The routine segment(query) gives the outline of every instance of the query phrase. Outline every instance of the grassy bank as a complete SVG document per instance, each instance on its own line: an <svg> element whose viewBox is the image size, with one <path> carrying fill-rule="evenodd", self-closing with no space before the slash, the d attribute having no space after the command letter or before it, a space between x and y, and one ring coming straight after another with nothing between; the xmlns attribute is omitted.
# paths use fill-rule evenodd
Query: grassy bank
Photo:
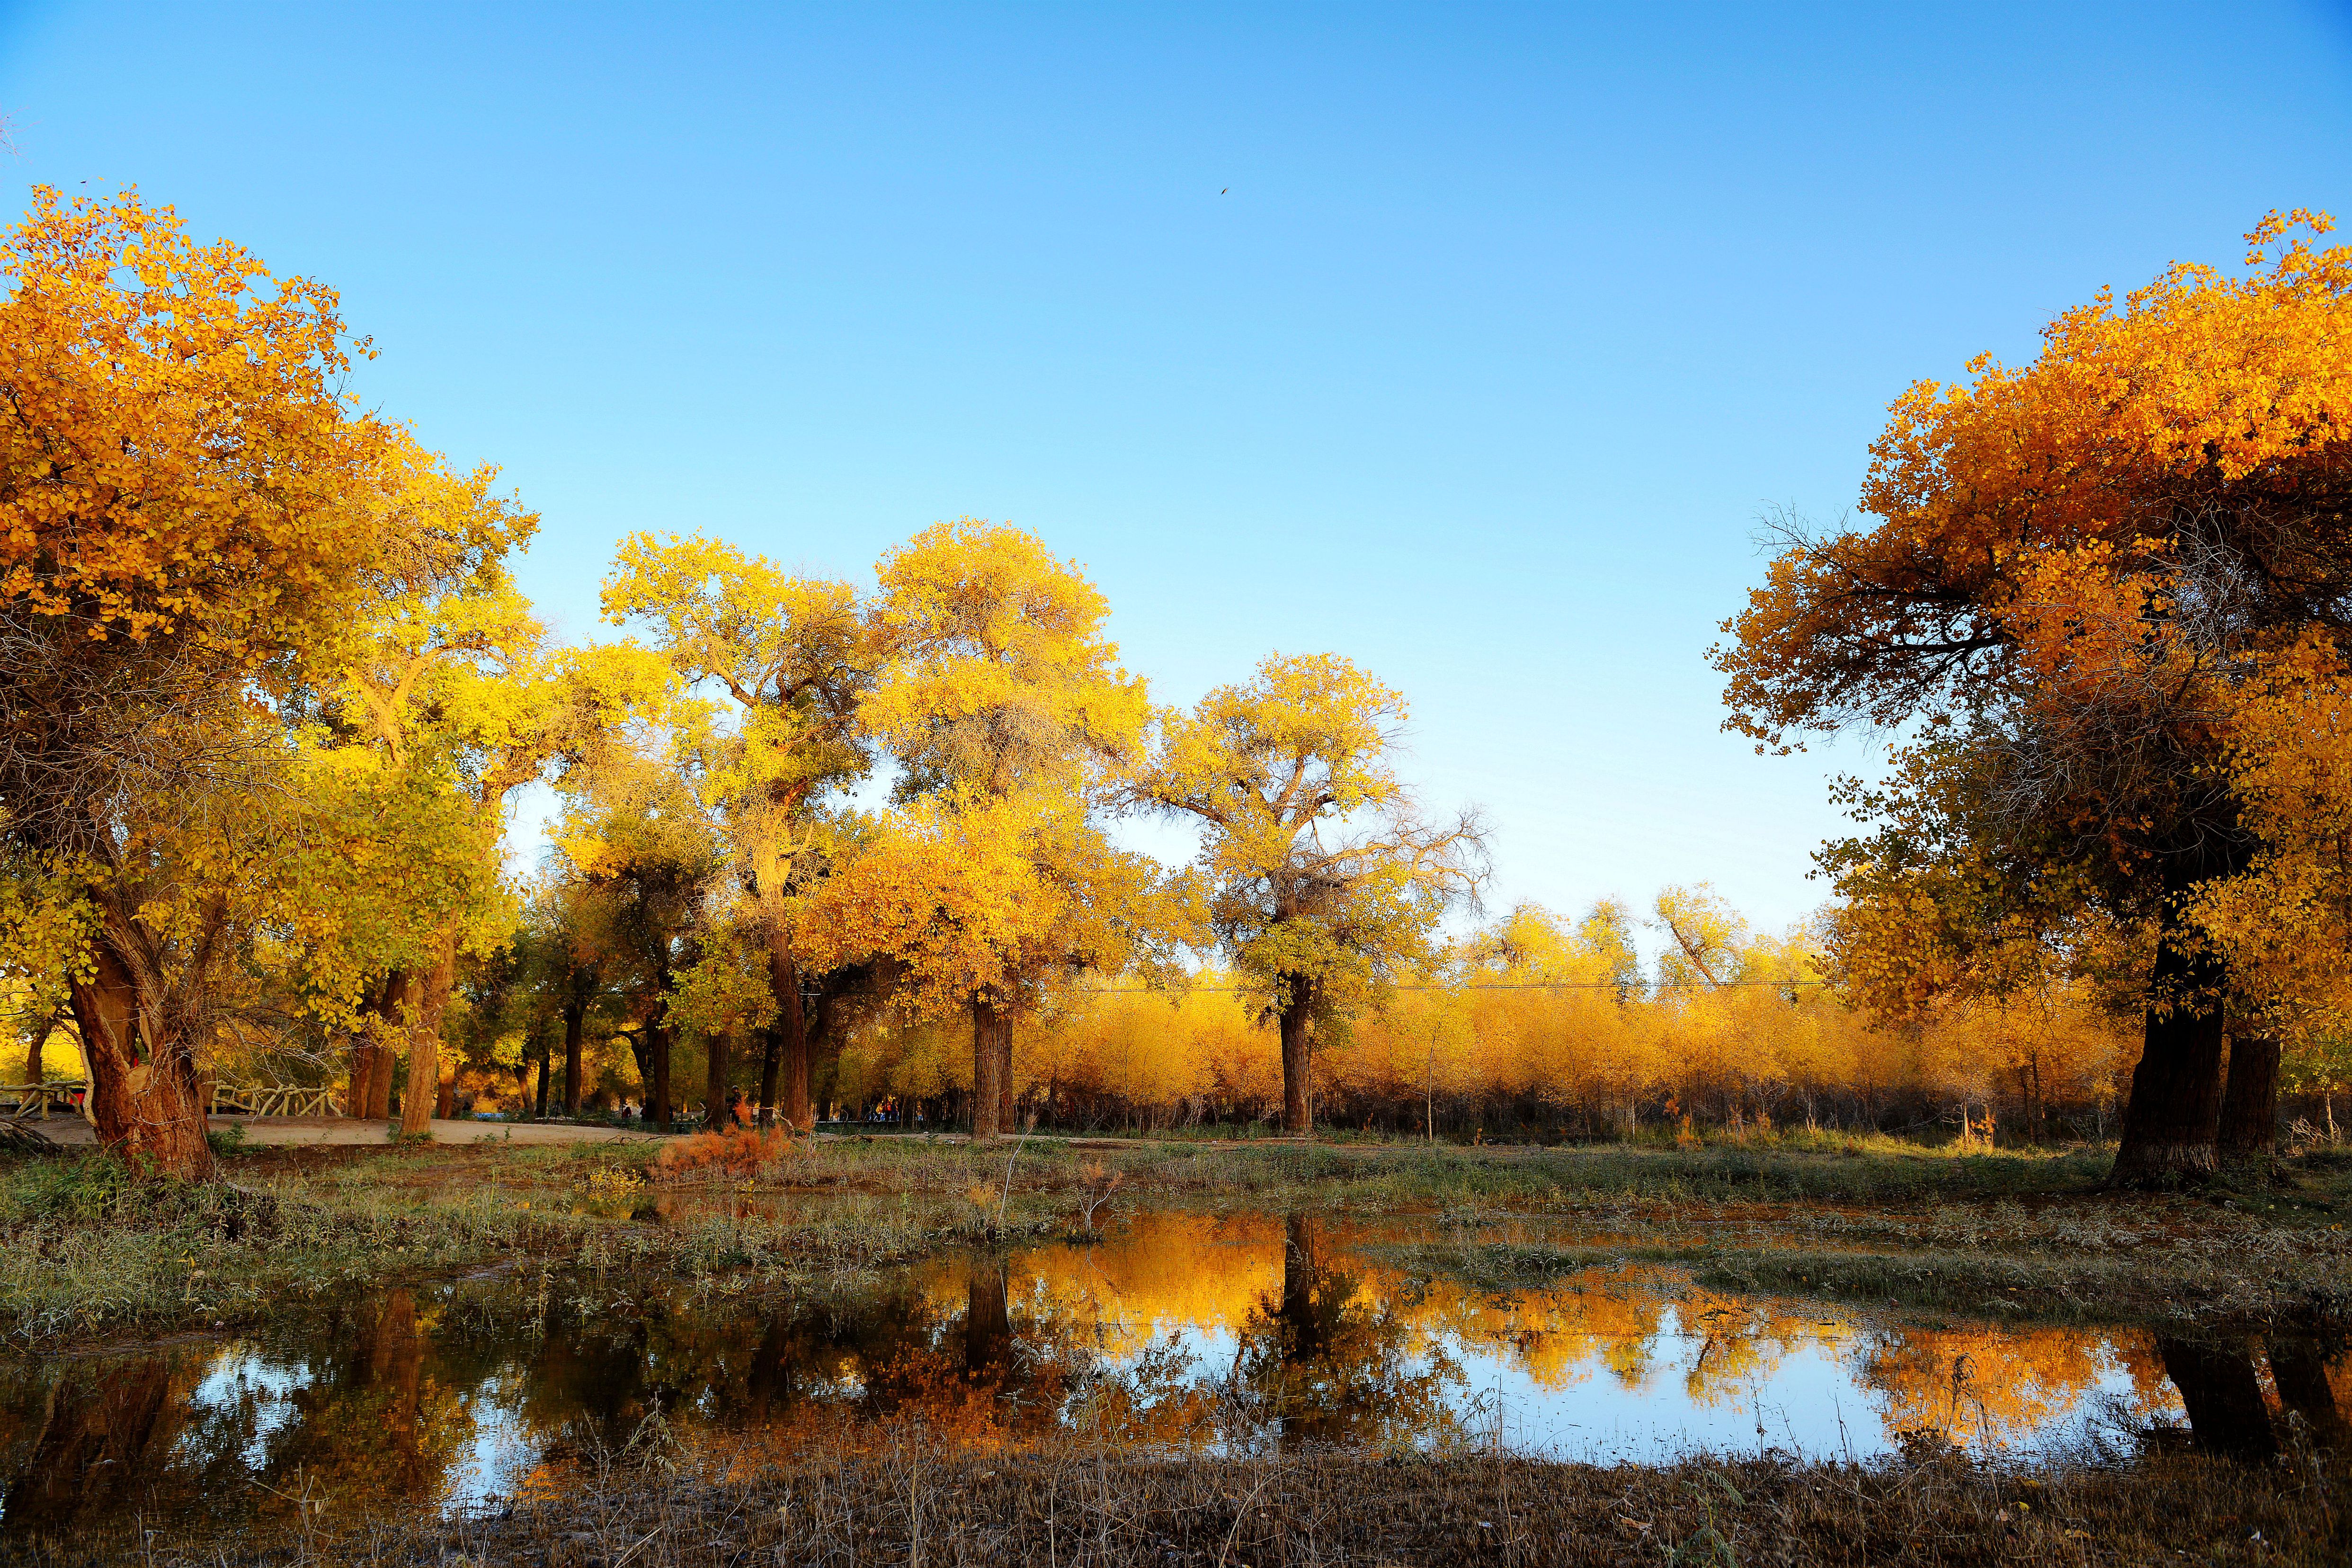
<svg viewBox="0 0 2352 1568"><path fill-rule="evenodd" d="M1387 1250L1402 1266L1501 1289L1541 1285L1592 1266L1627 1260L1682 1266L1702 1285L1726 1291L1823 1297L1853 1304L1942 1311L1993 1321L2136 1321L2179 1329L2287 1324L2339 1331L2352 1326L2352 1232L2344 1227L2348 1183L2344 1163L2324 1157L2287 1161L2262 1180L2221 1184L2200 1194L2117 1195L2054 1183L2051 1192L1943 1194L1929 1202L1744 1202L1633 1194L1587 1194L1570 1205L1601 1235L1566 1242L1495 1243L1463 1237Z"/></svg>
<svg viewBox="0 0 2352 1568"><path fill-rule="evenodd" d="M546 1160L545 1152L425 1148L398 1150L265 1151L231 1159L226 1182L199 1186L137 1182L104 1158L19 1160L0 1179L0 1344L36 1351L194 1330L248 1328L373 1287L505 1268L558 1269L602 1279L707 1279L723 1273L750 1283L785 1285L887 1266L945 1247L1040 1225L1026 1210L1002 1218L972 1203L913 1195L832 1205L820 1221L793 1215L695 1218L659 1224L648 1184L628 1163L595 1158Z"/></svg>
<svg viewBox="0 0 2352 1568"><path fill-rule="evenodd" d="M2262 1468L2171 1453L2129 1466L2063 1467L2030 1475L1977 1466L1947 1452L1879 1468L1700 1460L1660 1468L1596 1468L1480 1454L1382 1457L1328 1453L1163 1462L1071 1446L1014 1454L958 1449L904 1435L879 1451L680 1455L657 1445L541 1473L530 1495L442 1520L398 1510L362 1521L301 1512L289 1498L272 1525L224 1537L84 1533L20 1544L20 1554L45 1563L547 1563L550 1568L731 1568L746 1563L984 1564L1053 1563L1076 1568L1269 1568L1341 1563L2018 1565L2026 1568L2191 1560L2209 1563L2334 1564L2351 1552L2340 1475L2307 1455Z"/></svg>
<svg viewBox="0 0 2352 1568"><path fill-rule="evenodd" d="M674 1279L730 1274L740 1285L821 1281L988 1239L1088 1234L1129 1205L1427 1215L1433 1226L1428 1265L1499 1287L1542 1281L1594 1263L1642 1258L1686 1266L1710 1287L1927 1307L1984 1316L2343 1321L2352 1268L2352 1161L2325 1154L2287 1162L2273 1177L2190 1195L2116 1195L2099 1189L2106 1157L2095 1151L1970 1154L1890 1146L1475 1149L1398 1145L1124 1146L1041 1138L983 1148L923 1138L849 1138L765 1146L714 1138L651 1144L280 1148L230 1152L224 1184L196 1189L133 1182L103 1159L17 1158L0 1172L0 1341L21 1349L260 1321L292 1304L383 1283L512 1265ZM1549 1226L1549 1239L1524 1246L1479 1240L1476 1226L1514 1215Z"/></svg>

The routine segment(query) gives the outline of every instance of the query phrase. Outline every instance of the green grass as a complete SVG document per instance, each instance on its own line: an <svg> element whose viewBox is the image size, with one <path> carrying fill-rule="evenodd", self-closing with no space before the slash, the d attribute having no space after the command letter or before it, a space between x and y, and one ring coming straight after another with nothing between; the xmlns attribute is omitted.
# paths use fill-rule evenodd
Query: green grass
<svg viewBox="0 0 2352 1568"><path fill-rule="evenodd" d="M0 1342L26 1347L260 1321L286 1307L368 1287L508 1263L652 1279L737 1278L736 1288L834 1280L955 1247L1079 1232L1085 1194L1118 1177L1113 1205L1430 1215L1458 1226L1517 1216L1569 1231L1549 1247L1446 1245L1423 1262L1500 1284L1533 1282L1612 1259L1669 1262L1712 1288L1803 1294L2000 1317L2342 1322L2347 1315L2352 1160L2326 1151L2195 1195L2122 1195L2102 1190L2107 1158L2101 1151L1961 1152L1895 1144L1535 1147L1297 1143L1215 1148L1183 1142L1085 1148L1047 1137L978 1148L922 1136L847 1137L807 1143L744 1181L706 1173L667 1183L651 1164L664 1145L617 1143L222 1150L226 1183L199 1188L136 1181L105 1159L20 1159L0 1171Z"/></svg>
<svg viewBox="0 0 2352 1568"><path fill-rule="evenodd" d="M2288 1325L2340 1331L2352 1325L2352 1237L2342 1217L2352 1208L2348 1163L2326 1158L2284 1162L2267 1179L2236 1178L2195 1195L2114 1194L2060 1177L2039 1190L2008 1191L2006 1182L1939 1191L1931 1202L1906 1201L1886 1184L1874 1200L1748 1202L1662 1191L1582 1190L1562 1203L1590 1233L1560 1243L1495 1243L1471 1237L1384 1249L1405 1268L1464 1277L1496 1289L1543 1284L1591 1268L1628 1261L1677 1266L1711 1289L1819 1297L1861 1305L1925 1309L1990 1320L2138 1321L2174 1327Z"/></svg>

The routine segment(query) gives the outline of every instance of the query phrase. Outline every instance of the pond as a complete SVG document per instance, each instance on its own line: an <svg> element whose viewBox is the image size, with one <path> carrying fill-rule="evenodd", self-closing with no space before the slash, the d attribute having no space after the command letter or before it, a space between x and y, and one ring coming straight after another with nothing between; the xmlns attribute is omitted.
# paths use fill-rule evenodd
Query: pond
<svg viewBox="0 0 2352 1568"><path fill-rule="evenodd" d="M1326 1445L1420 1447L1491 1444L1570 1458L1654 1460L1697 1451L1871 1459L1927 1443L2021 1458L2130 1445L2132 1435L2186 1420L2226 1447L2279 1402L2346 1408L2341 1357L2305 1343L2192 1349L2135 1329L1997 1326L1848 1312L1805 1300L1714 1295L1664 1269L1600 1267L1531 1289L1477 1289L1438 1264L1424 1223L1147 1210L1092 1245L1056 1243L932 1260L852 1288L779 1300L723 1277L647 1294L587 1277L507 1274L387 1290L258 1334L0 1364L1 1533L68 1529L83 1517L240 1520L323 1499L338 1510L465 1503L529 1489L548 1460L614 1455L648 1441L728 1445L751 1457L802 1444L878 1444L915 1421L947 1441L1013 1446L1067 1433L1183 1452Z"/></svg>

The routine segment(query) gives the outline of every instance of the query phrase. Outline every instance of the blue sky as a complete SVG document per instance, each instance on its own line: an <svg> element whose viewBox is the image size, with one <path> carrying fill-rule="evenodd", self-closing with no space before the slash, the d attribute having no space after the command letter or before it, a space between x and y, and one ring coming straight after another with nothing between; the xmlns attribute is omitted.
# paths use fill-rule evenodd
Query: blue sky
<svg viewBox="0 0 2352 1568"><path fill-rule="evenodd" d="M1769 761L1726 734L1705 650L1761 570L1750 534L1769 504L1832 521L1851 506L1886 403L1917 376L1952 376L1978 351L2023 358L2053 312L2181 258L2234 264L2242 231L2273 205L2352 210L2352 24L2343 7L2297 4L1969 6L884 7L121 5L0 4L0 100L16 152L0 160L12 211L29 183L137 186L215 233L341 289L348 320L381 350L355 389L462 462L494 461L546 521L523 579L566 636L595 636L594 591L615 537L636 529L713 531L811 571L863 577L883 548L937 518L1011 519L1083 563L1111 596L1125 657L1165 700L1189 701L1271 651L1343 651L1405 691L1414 706L1412 772L1434 805L1482 802L1496 826L1496 902L1582 903L1709 879L1762 925L1780 926L1821 901L1808 854L1836 826L1824 777L1871 760L1867 744Z"/></svg>

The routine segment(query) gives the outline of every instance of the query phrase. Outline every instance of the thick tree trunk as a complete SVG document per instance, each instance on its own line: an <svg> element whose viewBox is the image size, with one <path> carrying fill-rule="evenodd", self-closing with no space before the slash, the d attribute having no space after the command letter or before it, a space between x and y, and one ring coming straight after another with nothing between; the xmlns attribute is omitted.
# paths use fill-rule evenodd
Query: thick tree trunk
<svg viewBox="0 0 2352 1568"><path fill-rule="evenodd" d="M647 1116L651 1124L664 1131L669 1131L673 1116L671 1088L672 1042L668 1028L665 1023L650 1026L647 1030L647 1052L651 1067Z"/></svg>
<svg viewBox="0 0 2352 1568"><path fill-rule="evenodd" d="M2179 925L2174 900L2191 884L2175 888L2168 875L2166 911L2151 982L2158 1004L2146 1013L2143 1054L2133 1076L2113 1177L2126 1184L2155 1184L2209 1176L2218 1168L2217 1135L2221 1113L2221 1071L2224 1041L2224 972L2220 961Z"/></svg>
<svg viewBox="0 0 2352 1568"><path fill-rule="evenodd" d="M389 973L364 1005L368 1044L366 1088L349 1113L355 1118L388 1120L391 1113L391 1096L397 1058L387 1039L387 1034L404 1034L405 1020L414 988L413 977L403 970Z"/></svg>
<svg viewBox="0 0 2352 1568"><path fill-rule="evenodd" d="M577 1116L582 1102L583 1040L585 1006L575 1002L563 1009L565 1068L563 1105L566 1116Z"/></svg>
<svg viewBox="0 0 2352 1568"><path fill-rule="evenodd" d="M345 1114L354 1117L364 1115L373 1072L373 1043L362 1033L354 1033L350 1038L348 1087L344 1100Z"/></svg>
<svg viewBox="0 0 2352 1568"><path fill-rule="evenodd" d="M534 1120L546 1121L549 1112L551 1055L546 1031L543 1025L535 1030L538 1039L538 1079L536 1087Z"/></svg>
<svg viewBox="0 0 2352 1568"><path fill-rule="evenodd" d="M390 1120L392 1095L397 1062L396 1053L386 1043L376 1041L371 1054L366 1117L373 1120Z"/></svg>
<svg viewBox="0 0 2352 1568"><path fill-rule="evenodd" d="M375 1102L377 1079L381 1071L384 1093L388 1096L391 1073L387 1051L382 1042L385 997L397 976L389 975L363 989L359 1004L359 1023L352 1039L349 1086L345 1100L345 1115L356 1119L380 1114Z"/></svg>
<svg viewBox="0 0 2352 1568"><path fill-rule="evenodd" d="M808 1040L802 1001L800 971L780 939L772 939L769 953L769 983L776 1011L776 1027L782 1056L781 1103L776 1107L781 1119L792 1131L807 1131L811 1124Z"/></svg>
<svg viewBox="0 0 2352 1568"><path fill-rule="evenodd" d="M1001 1079L1003 1058L998 1037L1003 1020L992 1000L976 993L971 999L974 1047L974 1086L971 1100L972 1142L981 1142L993 1140L1000 1133Z"/></svg>
<svg viewBox="0 0 2352 1568"><path fill-rule="evenodd" d="M402 1138L428 1136L431 1118L444 1110L440 1057L441 1023L454 985L456 959L454 943L445 942L431 969L420 977L413 988L407 1011L408 1069L398 1131Z"/></svg>
<svg viewBox="0 0 2352 1568"><path fill-rule="evenodd" d="M1313 1002L1312 984L1304 976L1286 976L1286 995L1278 1021L1284 1090L1284 1131L1301 1134L1311 1131L1311 1110L1308 1091L1310 1052L1308 1026Z"/></svg>
<svg viewBox="0 0 2352 1568"><path fill-rule="evenodd" d="M814 1006L807 1017L806 1035L812 1088L811 1129L820 1110L814 1094L814 1082L825 1064L837 1061L838 1045L833 1037L839 999L827 986L819 984Z"/></svg>
<svg viewBox="0 0 2352 1568"><path fill-rule="evenodd" d="M774 1125L775 1102L782 1049L782 1030L772 1025L761 1030L762 1056L759 1090L758 1124L763 1131Z"/></svg>
<svg viewBox="0 0 2352 1568"><path fill-rule="evenodd" d="M2181 1395L2196 1446L2221 1457L2252 1461L2268 1460L2277 1453L2277 1445L2252 1355L2242 1343L2158 1337L2157 1344L2166 1372Z"/></svg>
<svg viewBox="0 0 2352 1568"><path fill-rule="evenodd" d="M724 1031L710 1034L706 1042L707 1055L705 1126L711 1131L724 1131L733 1124L726 1104L731 1041Z"/></svg>
<svg viewBox="0 0 2352 1568"><path fill-rule="evenodd" d="M156 943L142 925L103 907L85 973L71 975L68 993L89 1078L91 1119L100 1144L153 1174L189 1180L208 1180L215 1173L190 1031L164 991Z"/></svg>
<svg viewBox="0 0 2352 1568"><path fill-rule="evenodd" d="M2268 1162L2274 1153L2281 1047L2275 1035L2235 1035L2230 1039L2227 1077L2219 1128L2218 1151L2222 1163L2245 1164Z"/></svg>
<svg viewBox="0 0 2352 1568"><path fill-rule="evenodd" d="M999 1094L998 1125L1001 1131L1009 1134L1018 1128L1015 1108L1016 1094L1013 1069L1013 1031L1011 1018L1000 1018L999 1034L1000 1038Z"/></svg>
<svg viewBox="0 0 2352 1568"><path fill-rule="evenodd" d="M671 1130L673 1110L671 1074L674 1038L669 1021L671 1000L677 985L666 946L657 955L656 970L656 989L644 1032L648 1101L646 1107L649 1123L666 1131Z"/></svg>

